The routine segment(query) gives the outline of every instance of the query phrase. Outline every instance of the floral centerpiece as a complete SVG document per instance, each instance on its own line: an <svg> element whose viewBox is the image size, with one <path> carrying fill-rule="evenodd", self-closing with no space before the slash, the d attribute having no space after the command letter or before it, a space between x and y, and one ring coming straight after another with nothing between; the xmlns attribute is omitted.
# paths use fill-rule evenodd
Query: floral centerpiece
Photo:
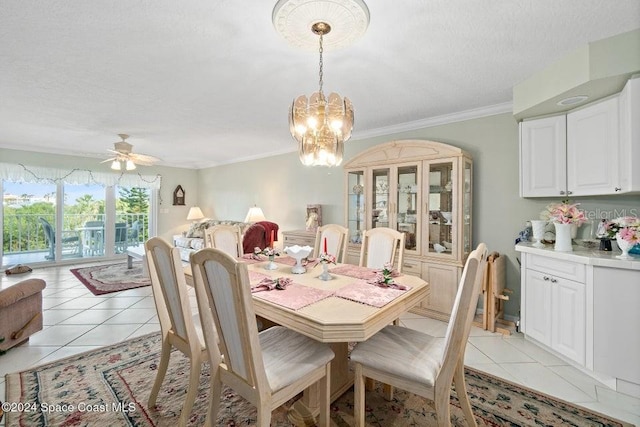
<svg viewBox="0 0 640 427"><path fill-rule="evenodd" d="M627 259L629 258L628 253L634 246L640 244L640 218L628 216L626 217L620 217L607 222L605 228L606 236L610 238L615 238L618 245L622 251L622 255L618 258Z"/></svg>
<svg viewBox="0 0 640 427"><path fill-rule="evenodd" d="M265 267L265 269L270 270L274 270L278 268L274 261L275 257L280 255L280 251L270 246L268 246L262 250L259 246L254 248L254 257L259 260L260 259L259 255L264 255L268 257L269 261Z"/></svg>
<svg viewBox="0 0 640 427"><path fill-rule="evenodd" d="M336 256L331 254L326 253L322 253L319 257L318 259L320 263L325 264L336 264Z"/></svg>
<svg viewBox="0 0 640 427"><path fill-rule="evenodd" d="M562 224L574 224L579 226L587 221L585 214L578 209L579 203L571 204L568 200L564 200L560 203L553 203L548 205L540 214L540 219Z"/></svg>
<svg viewBox="0 0 640 427"><path fill-rule="evenodd" d="M321 253L318 259L319 263L322 264L323 271L318 278L325 281L332 280L332 276L330 274L328 270L328 264L336 264L336 256L331 254L327 253L325 247L325 252Z"/></svg>
<svg viewBox="0 0 640 427"><path fill-rule="evenodd" d="M540 214L540 218L554 223L556 236L554 250L566 252L572 251L572 238L575 238L578 227L587 221L585 214L578 209L579 203L572 204L568 200L564 200L560 203L554 203L547 206Z"/></svg>
<svg viewBox="0 0 640 427"><path fill-rule="evenodd" d="M267 247L263 249L259 247L255 247L254 250L254 255L258 256L259 255L264 255L269 257L270 258L281 255L280 254L280 252L276 249L272 247Z"/></svg>

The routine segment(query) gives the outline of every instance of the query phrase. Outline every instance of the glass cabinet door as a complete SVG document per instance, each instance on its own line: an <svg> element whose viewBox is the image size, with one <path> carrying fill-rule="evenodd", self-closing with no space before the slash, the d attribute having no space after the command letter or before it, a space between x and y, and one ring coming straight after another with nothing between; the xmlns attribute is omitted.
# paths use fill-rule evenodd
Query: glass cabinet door
<svg viewBox="0 0 640 427"><path fill-rule="evenodd" d="M389 167L384 169L375 169L372 171L371 188L371 228L384 227L389 227L390 217L389 205L390 175L390 171Z"/></svg>
<svg viewBox="0 0 640 427"><path fill-rule="evenodd" d="M472 241L471 243L472 233L471 227L472 201L471 195L472 189L472 169L471 162L465 159L463 174L463 185L462 190L463 194L462 203L462 213L463 227L462 231L463 237L463 258L465 261L472 248Z"/></svg>
<svg viewBox="0 0 640 427"><path fill-rule="evenodd" d="M418 198L418 165L409 165L397 167L397 188L398 188L395 206L397 218L396 229L405 234L405 250L417 251L417 242L419 241L418 230L418 223L419 213L420 201Z"/></svg>
<svg viewBox="0 0 640 427"><path fill-rule="evenodd" d="M427 198L428 214L427 212L428 224L428 248L425 248L429 254L437 253L446 255L455 253L454 242L455 244L454 222L457 216L454 210L454 200L455 178L454 163L452 159L451 161L428 163L428 173L426 177L428 187L425 187Z"/></svg>
<svg viewBox="0 0 640 427"><path fill-rule="evenodd" d="M363 233L366 228L365 223L365 188L364 184L365 176L363 170L348 172L347 177L347 226L349 230L349 234L348 238L351 243L361 243Z"/></svg>

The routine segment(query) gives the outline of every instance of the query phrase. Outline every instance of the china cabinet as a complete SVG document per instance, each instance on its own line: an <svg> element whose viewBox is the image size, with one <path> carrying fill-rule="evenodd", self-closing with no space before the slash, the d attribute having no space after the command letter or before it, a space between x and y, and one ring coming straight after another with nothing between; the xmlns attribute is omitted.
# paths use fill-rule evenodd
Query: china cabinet
<svg viewBox="0 0 640 427"><path fill-rule="evenodd" d="M620 94L570 111L564 115L528 120L520 123L520 193L522 197L547 197L605 195L640 192L640 172L637 165L640 160L640 125L633 118L640 114L640 78L629 80Z"/></svg>
<svg viewBox="0 0 640 427"><path fill-rule="evenodd" d="M401 268L403 273L417 275L430 282L432 291L429 299L413 310L418 313L446 320L450 314L464 262L471 250L472 198L472 158L459 148L438 142L422 140L401 140L384 143L366 150L355 157L345 165L345 221L349 231L347 262L358 265L363 230L379 227L389 227L405 234L404 262Z"/></svg>

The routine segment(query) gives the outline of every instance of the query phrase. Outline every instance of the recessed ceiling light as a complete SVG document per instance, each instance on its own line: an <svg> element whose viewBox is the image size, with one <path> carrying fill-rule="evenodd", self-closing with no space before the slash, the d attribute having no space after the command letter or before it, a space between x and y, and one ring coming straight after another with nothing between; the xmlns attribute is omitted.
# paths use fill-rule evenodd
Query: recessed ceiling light
<svg viewBox="0 0 640 427"><path fill-rule="evenodd" d="M557 105L562 106L568 106L577 104L582 102L588 99L588 96L584 95L580 95L576 96L570 97L560 100L557 104Z"/></svg>

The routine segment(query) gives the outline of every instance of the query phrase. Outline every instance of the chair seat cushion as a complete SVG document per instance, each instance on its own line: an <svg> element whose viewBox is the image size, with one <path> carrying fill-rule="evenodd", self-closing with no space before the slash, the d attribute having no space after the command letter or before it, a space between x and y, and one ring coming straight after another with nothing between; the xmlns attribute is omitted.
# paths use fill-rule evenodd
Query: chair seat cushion
<svg viewBox="0 0 640 427"><path fill-rule="evenodd" d="M438 373L441 368L444 346L444 339L435 337L404 327L389 325L367 340L356 345L350 356L351 360L365 366L411 380L420 382L429 386L433 386Z"/></svg>
<svg viewBox="0 0 640 427"><path fill-rule="evenodd" d="M334 358L334 353L328 346L284 327L275 326L258 333L261 346L266 374L271 390L275 392L291 384L321 366L325 365Z"/></svg>

